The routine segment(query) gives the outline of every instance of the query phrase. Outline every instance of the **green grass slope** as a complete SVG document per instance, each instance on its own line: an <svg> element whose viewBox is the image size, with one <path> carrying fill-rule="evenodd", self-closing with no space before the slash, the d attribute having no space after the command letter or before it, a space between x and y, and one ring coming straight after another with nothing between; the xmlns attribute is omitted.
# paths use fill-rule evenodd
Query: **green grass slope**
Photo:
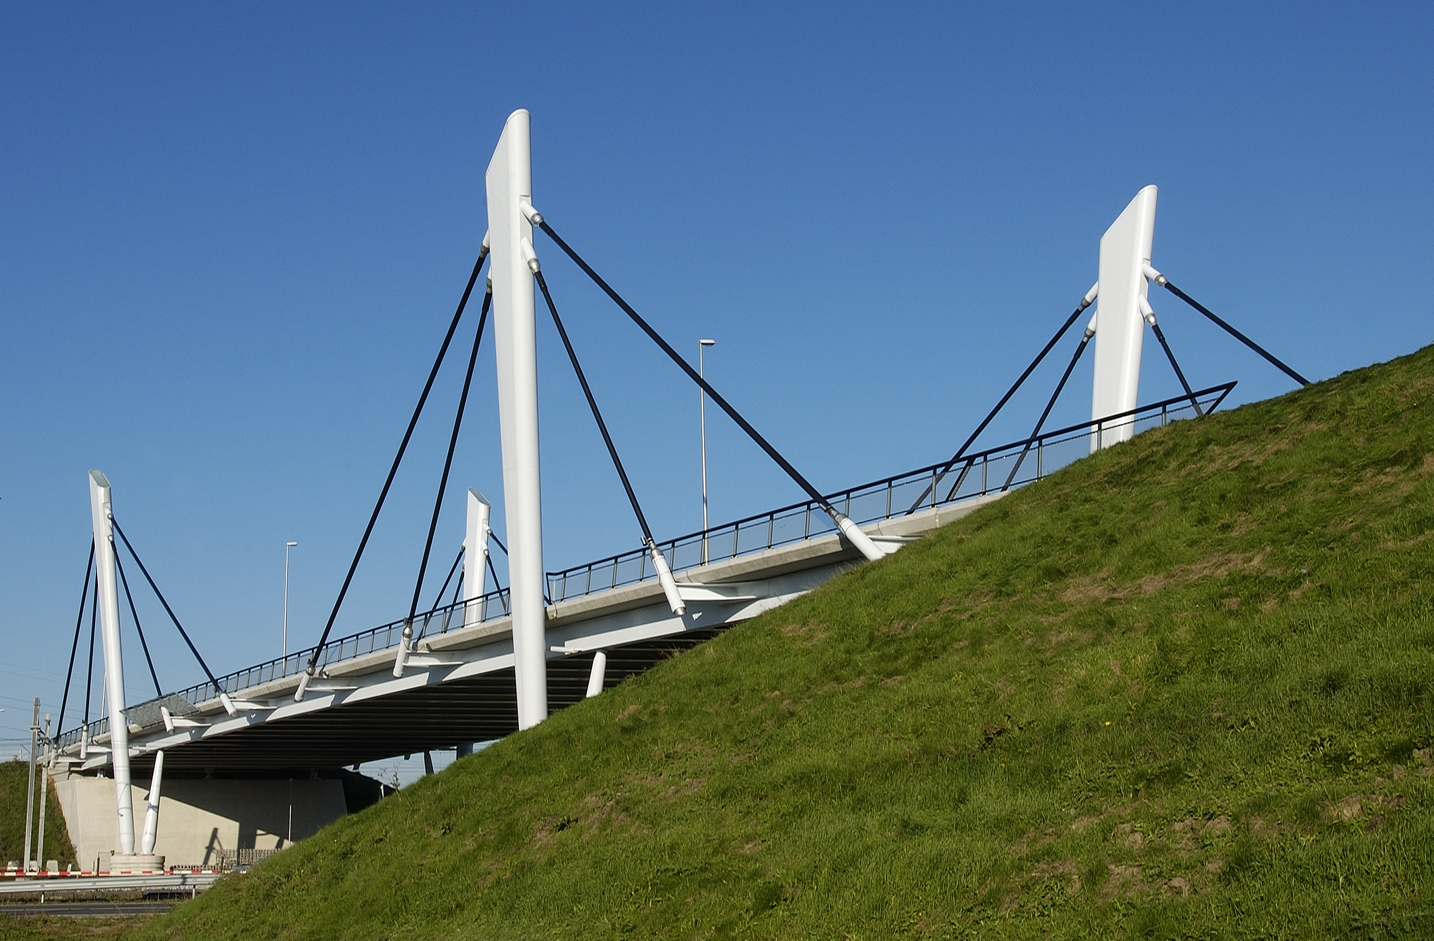
<svg viewBox="0 0 1434 941"><path fill-rule="evenodd" d="M11 760L0 764L0 866L9 861L20 862L23 856L28 772L28 761ZM46 808L46 826L43 853L38 856L41 865L53 858L63 867L75 861L75 854L57 798L52 785L48 789ZM38 835L38 818L33 824L32 840ZM35 788L40 788L40 773L36 771ZM35 814L37 819L39 806L36 801Z"/></svg>
<svg viewBox="0 0 1434 941"><path fill-rule="evenodd" d="M625 684L412 786L138 930L139 938L781 938L1434 937L1434 491L1434 351L1427 350L1274 400L1148 433L1081 463Z"/></svg>

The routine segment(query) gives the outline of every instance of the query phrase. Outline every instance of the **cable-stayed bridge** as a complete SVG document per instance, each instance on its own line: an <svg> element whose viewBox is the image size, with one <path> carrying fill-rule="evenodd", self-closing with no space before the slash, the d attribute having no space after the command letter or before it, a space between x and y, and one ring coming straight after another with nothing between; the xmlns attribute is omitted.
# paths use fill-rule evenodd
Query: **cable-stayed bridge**
<svg viewBox="0 0 1434 941"><path fill-rule="evenodd" d="M539 214L533 203L528 114L519 110L508 119L487 172L488 234L322 634L312 648L219 676L213 673L116 519L109 482L99 470L89 477L94 538L72 649L79 651L88 600L92 639L98 627L105 667L106 716L61 731L46 747L45 766L69 782L107 775L113 798L108 824L119 859L150 859L161 846L159 820L165 770L197 794L195 779L293 779L396 755L470 746L541 722L553 708L572 704L728 627L810 590L850 566L877 560L911 540L1094 451L1126 440L1145 428L1209 413L1223 402L1234 382L1197 390L1189 384L1149 304L1150 285L1165 288L1301 383L1305 379L1173 285L1151 265L1156 189L1142 189L1101 238L1098 279L1040 353L955 453L942 462L834 493L819 491ZM653 535L547 284L534 240L537 232L574 264L792 479L806 500L665 541ZM542 547L535 348L539 294L564 346L644 539L636 550L559 571L545 571ZM487 281L418 580L407 615L356 635L331 639L330 633L434 381L487 263ZM489 503L476 491L468 491L465 545L437 596L453 598L421 612L419 602L476 360L490 315L498 379L506 542L489 530ZM164 692L150 664L157 696L131 707L124 702L120 593L138 629L126 553L204 670L207 681L184 690ZM979 435L1091 306L1096 306L1032 434L1022 440L974 451ZM1091 421L1055 430L1044 426L1091 340L1095 342ZM1137 403L1143 337L1149 325L1185 394L1142 406ZM136 840L135 772L150 775L143 830ZM509 585L500 586L489 548L507 553ZM69 799L79 816L81 783Z"/></svg>

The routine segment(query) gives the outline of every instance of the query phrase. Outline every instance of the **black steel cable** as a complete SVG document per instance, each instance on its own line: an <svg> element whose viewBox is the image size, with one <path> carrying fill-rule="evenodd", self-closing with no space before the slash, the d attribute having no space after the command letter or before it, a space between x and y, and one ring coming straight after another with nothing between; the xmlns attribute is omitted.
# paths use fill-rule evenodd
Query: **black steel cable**
<svg viewBox="0 0 1434 941"><path fill-rule="evenodd" d="M86 567L86 573L78 612L74 638L67 671L67 676L58 721L55 727L59 732L64 730L64 719L77 649L82 627L83 611L89 591L90 579L94 561L95 546L93 536Z"/></svg>
<svg viewBox="0 0 1434 941"><path fill-rule="evenodd" d="M88 725L90 702L91 704L95 641L97 617L98 587L98 577L96 572L96 589L91 598L91 630L89 642L89 654L86 689L84 724Z"/></svg>
<svg viewBox="0 0 1434 941"><path fill-rule="evenodd" d="M590 266L543 220L537 224L629 317L641 329L667 354L669 358L709 395L716 404L796 483L807 493L810 498L831 515L837 512L830 502L747 421L669 344Z"/></svg>
<svg viewBox="0 0 1434 941"><path fill-rule="evenodd" d="M629 479L563 324L551 296L543 274L539 270L535 276L558 332L607 449L642 531L645 542L650 548L656 544Z"/></svg>
<svg viewBox="0 0 1434 941"><path fill-rule="evenodd" d="M315 672L319 656L322 652L367 544L433 384L464 311L488 251L486 245L481 251L431 370L370 518L323 632L310 657L306 670L311 675Z"/></svg>
<svg viewBox="0 0 1434 941"><path fill-rule="evenodd" d="M1035 439L1040 435L1043 426L1089 342L1091 335L1084 335L1081 340L1053 393L1040 416L1029 438L1002 488L1003 492L1010 488Z"/></svg>
<svg viewBox="0 0 1434 941"><path fill-rule="evenodd" d="M1166 339L1158 323L1152 323L1151 326L1183 388L1198 416L1203 416L1203 412Z"/></svg>
<svg viewBox="0 0 1434 941"><path fill-rule="evenodd" d="M1178 297L1292 378L1304 386L1310 385L1309 381L1235 328L1171 283L1166 279L1159 284Z"/></svg>
<svg viewBox="0 0 1434 941"><path fill-rule="evenodd" d="M1084 311L1090 306L1083 297L1082 301L1019 377L935 477L932 482L913 503L905 515L914 513L962 457L968 449L1019 389Z"/></svg>
<svg viewBox="0 0 1434 941"><path fill-rule="evenodd" d="M218 693L227 692L219 683L180 622L140 558L125 535L117 520L111 517L114 530L118 534L163 606L166 612ZM115 557L118 563L118 552Z"/></svg>
<svg viewBox="0 0 1434 941"><path fill-rule="evenodd" d="M465 548L460 548L453 564L442 586L436 596L431 610L436 610L440 607L442 598L464 558L465 552Z"/></svg>
<svg viewBox="0 0 1434 941"><path fill-rule="evenodd" d="M494 581L495 591L501 592L502 590L492 558L491 553L485 554L488 569ZM547 591L545 586L544 595L545 603L550 603L547 596ZM507 606L505 602L505 612Z"/></svg>
<svg viewBox="0 0 1434 941"><path fill-rule="evenodd" d="M459 435L474 370L487 320L492 298L491 287L485 294L481 307L481 311L458 405L422 556L408 617L410 624L415 616L449 477L451 465Z"/></svg>
<svg viewBox="0 0 1434 941"><path fill-rule="evenodd" d="M162 698L164 694L157 676L137 612L118 553L115 554L116 565L126 596L132 616L155 688L157 698Z"/></svg>

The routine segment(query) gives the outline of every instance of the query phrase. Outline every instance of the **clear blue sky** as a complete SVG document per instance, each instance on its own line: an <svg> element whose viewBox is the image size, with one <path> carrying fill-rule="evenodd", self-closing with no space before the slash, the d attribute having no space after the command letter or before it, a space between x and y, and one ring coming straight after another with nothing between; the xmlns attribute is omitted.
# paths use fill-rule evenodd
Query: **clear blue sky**
<svg viewBox="0 0 1434 941"><path fill-rule="evenodd" d="M1316 379L1413 350L1432 341L1431 8L1426 5L906 5L143 5L7 4L0 8L0 708L0 753L13 751L35 694L57 712L90 533L85 471L101 467L113 482L116 513L217 672L278 654L285 540L293 539L292 646L316 640L486 227L482 175L507 113L524 106L533 114L535 201L550 220L684 352L714 336L708 376L821 487L833 489L947 458L1095 278L1099 234L1143 184L1161 186L1154 255L1157 268ZM545 269L658 536L693 530L700 523L696 391L541 240ZM550 326L539 325L547 567L556 568L637 546L638 533ZM461 375L449 363L336 630L357 631L405 612ZM1155 309L1194 383L1239 379L1242 402L1288 391L1292 383L1161 293ZM492 358L482 357L435 555L445 570L462 537L462 489L477 486L502 507ZM723 420L709 415L714 522L797 499L800 494ZM162 681L170 689L200 678L156 604L140 601ZM986 441L1023 436L1060 370L1052 363ZM1175 383L1150 343L1142 398L1170 395ZM1089 372L1075 379L1057 421L1088 414ZM132 639L126 684L138 699L149 683Z"/></svg>

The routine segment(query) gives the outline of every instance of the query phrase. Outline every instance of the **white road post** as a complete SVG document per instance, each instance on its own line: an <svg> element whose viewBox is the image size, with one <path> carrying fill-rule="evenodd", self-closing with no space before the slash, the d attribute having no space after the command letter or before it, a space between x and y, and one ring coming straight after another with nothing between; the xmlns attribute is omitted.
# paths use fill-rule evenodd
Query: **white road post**
<svg viewBox="0 0 1434 941"><path fill-rule="evenodd" d="M513 639L519 729L532 727L547 717L546 659L544 581L542 544L533 273L524 250L531 254L532 224L522 208L532 202L529 112L521 109L510 114L486 173L486 184L493 293L494 334L500 419Z"/></svg>
<svg viewBox="0 0 1434 941"><path fill-rule="evenodd" d="M1101 238L1099 258L1099 293L1096 317L1095 358L1091 420L1097 420L1136 408L1145 325L1140 304L1147 299L1148 283L1143 270L1150 264L1158 187L1151 185L1142 189L1120 214ZM1124 420L1115 427L1092 432L1091 452L1133 437L1133 421Z"/></svg>
<svg viewBox="0 0 1434 941"><path fill-rule="evenodd" d="M484 592L486 572L491 508L489 501L478 491L469 488L468 493L464 553L463 596L465 601L463 619L464 627L475 626L480 623L484 615L479 602Z"/></svg>
<svg viewBox="0 0 1434 941"><path fill-rule="evenodd" d="M150 788L146 801L146 810L141 843L141 853L148 855L153 853L156 840L165 751L160 750L155 753L155 761Z"/></svg>
<svg viewBox="0 0 1434 941"><path fill-rule="evenodd" d="M108 705L111 756L116 794L120 852L126 855L133 854L135 841L127 722L123 713L125 700L120 636L110 483L100 470L91 470L89 479L95 552L96 582L105 670L105 686Z"/></svg>

